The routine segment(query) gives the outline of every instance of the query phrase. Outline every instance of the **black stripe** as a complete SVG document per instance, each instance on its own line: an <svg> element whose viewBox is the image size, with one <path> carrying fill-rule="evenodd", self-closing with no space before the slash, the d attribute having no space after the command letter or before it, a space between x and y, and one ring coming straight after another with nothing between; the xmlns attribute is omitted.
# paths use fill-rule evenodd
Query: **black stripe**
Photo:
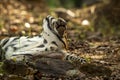
<svg viewBox="0 0 120 80"><path fill-rule="evenodd" d="M31 54L15 54L11 56L17 56L21 55L26 56L34 56Z"/></svg>
<svg viewBox="0 0 120 80"><path fill-rule="evenodd" d="M13 42L18 39L20 39L20 37L16 37L11 41Z"/></svg>
<svg viewBox="0 0 120 80"><path fill-rule="evenodd" d="M2 47L8 42L10 38L8 38L4 40L3 41L1 44Z"/></svg>
<svg viewBox="0 0 120 80"><path fill-rule="evenodd" d="M27 40L28 42L33 42L32 40ZM35 41L34 42L35 42Z"/></svg>
<svg viewBox="0 0 120 80"><path fill-rule="evenodd" d="M14 46L8 45L11 47L13 47L14 51L18 49L25 48L23 47L28 47L30 45L24 45L20 47L14 47L15 44L11 44Z"/></svg>
<svg viewBox="0 0 120 80"><path fill-rule="evenodd" d="M40 37L41 37L41 35L37 35Z"/></svg>
<svg viewBox="0 0 120 80"><path fill-rule="evenodd" d="M36 47L42 48L40 47L45 47L43 44Z"/></svg>
<svg viewBox="0 0 120 80"><path fill-rule="evenodd" d="M18 48L17 47L13 47L13 48L15 52Z"/></svg>
<svg viewBox="0 0 120 80"><path fill-rule="evenodd" d="M59 45L54 41L51 42L51 43L57 46Z"/></svg>
<svg viewBox="0 0 120 80"><path fill-rule="evenodd" d="M54 19L56 19L52 17L51 20L52 21Z"/></svg>
<svg viewBox="0 0 120 80"><path fill-rule="evenodd" d="M47 47L45 50L46 51L48 51Z"/></svg>
<svg viewBox="0 0 120 80"><path fill-rule="evenodd" d="M72 60L73 58L73 56L69 56L69 60Z"/></svg>
<svg viewBox="0 0 120 80"><path fill-rule="evenodd" d="M51 51L55 51L55 48L51 46L50 49Z"/></svg>
<svg viewBox="0 0 120 80"><path fill-rule="evenodd" d="M1 44L0 47L0 61L3 61L5 58L5 51L3 50Z"/></svg>
<svg viewBox="0 0 120 80"><path fill-rule="evenodd" d="M8 49L8 47L5 47L4 51L7 51Z"/></svg>
<svg viewBox="0 0 120 80"><path fill-rule="evenodd" d="M44 41L44 44L47 44L48 43L46 39L44 39L43 43Z"/></svg>
<svg viewBox="0 0 120 80"><path fill-rule="evenodd" d="M68 60L69 60L68 57L69 59L69 55L67 55L65 59Z"/></svg>
<svg viewBox="0 0 120 80"><path fill-rule="evenodd" d="M28 47L30 45L23 45L23 47Z"/></svg>
<svg viewBox="0 0 120 80"><path fill-rule="evenodd" d="M66 29L65 25L59 25L55 28L58 29L60 27L65 27Z"/></svg>
<svg viewBox="0 0 120 80"><path fill-rule="evenodd" d="M51 26L50 28L50 23L48 18L46 18L46 21L49 23L47 25L50 30L52 30Z"/></svg>

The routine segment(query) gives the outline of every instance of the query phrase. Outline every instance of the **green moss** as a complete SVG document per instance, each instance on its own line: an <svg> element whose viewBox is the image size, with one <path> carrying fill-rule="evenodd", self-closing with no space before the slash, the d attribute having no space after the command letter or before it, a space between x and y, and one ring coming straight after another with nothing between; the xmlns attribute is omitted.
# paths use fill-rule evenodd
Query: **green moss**
<svg viewBox="0 0 120 80"><path fill-rule="evenodd" d="M3 62L0 62L0 73L5 73L3 69L2 70Z"/></svg>

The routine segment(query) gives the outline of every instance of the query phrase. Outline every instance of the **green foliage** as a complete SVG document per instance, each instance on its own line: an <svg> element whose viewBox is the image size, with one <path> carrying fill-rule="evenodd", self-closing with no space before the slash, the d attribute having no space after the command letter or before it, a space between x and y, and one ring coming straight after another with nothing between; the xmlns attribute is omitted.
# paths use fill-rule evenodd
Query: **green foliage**
<svg viewBox="0 0 120 80"><path fill-rule="evenodd" d="M0 31L3 27L3 21L1 17L0 18Z"/></svg>
<svg viewBox="0 0 120 80"><path fill-rule="evenodd" d="M55 7L56 7L60 6L60 4L59 0L46 0L46 2L48 5L49 6L54 8Z"/></svg>
<svg viewBox="0 0 120 80"><path fill-rule="evenodd" d="M109 36L117 33L116 27L109 24L112 24L104 17L102 17L100 23L99 23L101 27L99 27L99 30L103 33L104 37L105 35Z"/></svg>
<svg viewBox="0 0 120 80"><path fill-rule="evenodd" d="M0 73L4 73L4 70L2 68L3 62L0 62Z"/></svg>
<svg viewBox="0 0 120 80"><path fill-rule="evenodd" d="M78 0L73 1L75 0L46 0L46 2L48 5L49 6L53 8L56 7L60 7L71 8L75 6L77 2L77 4L82 4L75 1L80 1Z"/></svg>

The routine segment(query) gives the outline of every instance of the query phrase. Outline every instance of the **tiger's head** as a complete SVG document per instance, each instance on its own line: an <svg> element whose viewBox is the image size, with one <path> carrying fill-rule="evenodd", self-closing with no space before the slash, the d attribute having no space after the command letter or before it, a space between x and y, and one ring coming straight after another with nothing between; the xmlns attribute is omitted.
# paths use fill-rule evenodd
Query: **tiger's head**
<svg viewBox="0 0 120 80"><path fill-rule="evenodd" d="M51 34L55 35L59 40L64 42L65 45L67 45L67 32L66 34L67 30L67 25L66 21L62 18L55 18L52 16L48 15L43 21L43 28L44 32L45 32L50 35Z"/></svg>

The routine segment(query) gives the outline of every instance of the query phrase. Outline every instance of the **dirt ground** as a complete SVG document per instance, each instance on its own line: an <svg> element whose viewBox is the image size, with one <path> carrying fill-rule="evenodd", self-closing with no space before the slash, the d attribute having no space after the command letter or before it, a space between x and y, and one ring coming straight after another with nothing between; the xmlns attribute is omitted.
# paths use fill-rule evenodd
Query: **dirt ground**
<svg viewBox="0 0 120 80"><path fill-rule="evenodd" d="M80 65L76 65L78 69L80 71L79 75L70 77L63 76L59 76L49 75L45 76L41 74L39 73L41 72L36 73L37 76L42 78L42 80L120 80L120 36L118 35L107 35L109 34L108 31L107 31L103 29L103 32L97 31L96 32L94 28L92 25L92 20L95 20L92 18L91 20L91 16L93 16L95 6L89 7L85 9L77 9L74 10L72 9L68 11L72 11L68 13L66 9L61 8L50 9L47 7L44 6L47 4L43 4L39 5L35 3L31 4L33 2L26 4L27 2L18 1L16 0L7 2L7 0L5 0L0 2L0 39L2 39L6 37L17 36L27 35L32 36L37 35L41 32L42 28L42 19L48 15L48 14L52 15L56 17L60 16L65 18L68 22L68 34L69 49L72 54L76 54L77 56L81 56L87 59L87 64ZM87 20L91 23L87 25L85 25L81 23L85 20ZM14 80L23 80L23 79L19 77L20 78L14 78ZM63 65L66 64L67 64L71 66L71 64L65 62L65 64L63 61ZM1 79L5 80L5 76L1 76ZM13 80L13 78L6 78L9 80ZM74 14L71 12L74 11ZM94 26L97 27L97 26L98 25ZM3 75L2 72L1 75Z"/></svg>

